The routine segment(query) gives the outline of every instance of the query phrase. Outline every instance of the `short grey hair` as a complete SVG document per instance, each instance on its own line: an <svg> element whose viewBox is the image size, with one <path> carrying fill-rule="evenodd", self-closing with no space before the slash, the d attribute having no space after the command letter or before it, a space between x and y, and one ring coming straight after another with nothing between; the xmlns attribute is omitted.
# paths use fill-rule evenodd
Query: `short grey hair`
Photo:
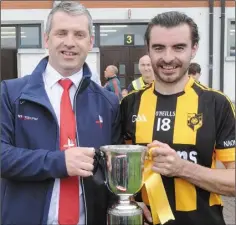
<svg viewBox="0 0 236 225"><path fill-rule="evenodd" d="M64 12L68 14L73 16L82 15L86 15L88 19L88 27L90 36L92 35L93 31L93 23L91 15L87 8L83 6L83 5L76 1L61 1L60 3L55 5L52 9L48 16L46 25L46 29L45 31L48 36L52 28L52 23L53 15L57 12Z"/></svg>
<svg viewBox="0 0 236 225"><path fill-rule="evenodd" d="M117 76L118 72L118 68L116 66L112 65L111 66L113 70L115 75L116 74Z"/></svg>

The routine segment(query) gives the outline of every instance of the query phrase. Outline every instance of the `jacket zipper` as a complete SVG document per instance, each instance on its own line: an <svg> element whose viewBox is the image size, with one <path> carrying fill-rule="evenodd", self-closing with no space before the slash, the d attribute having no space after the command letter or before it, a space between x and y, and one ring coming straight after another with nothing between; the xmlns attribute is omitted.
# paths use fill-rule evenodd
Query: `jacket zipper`
<svg viewBox="0 0 236 225"><path fill-rule="evenodd" d="M77 126L77 118L75 110L76 108L76 99L78 94L83 82L84 78L82 78L82 80L80 82L74 97L74 101L73 99L74 103L73 106L75 118L76 124L76 141L78 147L79 145L79 140ZM85 225L87 225L87 211L86 198L84 188L83 178L80 177L81 184L82 188L82 194L84 203L85 213Z"/></svg>
<svg viewBox="0 0 236 225"><path fill-rule="evenodd" d="M53 118L56 123L57 129L56 128L57 136L58 138L60 131L59 133L59 128L57 119L55 115L51 110L51 109L44 105L36 101L26 98L22 98L18 101L25 101L35 103L43 107L49 111ZM46 216L47 220L46 221L44 214L43 217L42 221L43 220L44 222L44 218L47 223L49 212L48 210L48 212ZM49 202L49 208L50 210L50 203L51 199ZM56 146L57 144L57 139L55 144ZM52 198L52 194L51 192L51 196Z"/></svg>

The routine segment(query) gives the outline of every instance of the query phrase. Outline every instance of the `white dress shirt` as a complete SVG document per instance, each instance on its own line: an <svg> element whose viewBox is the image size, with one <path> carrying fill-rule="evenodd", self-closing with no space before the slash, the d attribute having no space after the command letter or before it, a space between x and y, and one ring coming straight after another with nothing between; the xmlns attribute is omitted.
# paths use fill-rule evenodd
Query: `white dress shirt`
<svg viewBox="0 0 236 225"><path fill-rule="evenodd" d="M61 86L58 82L60 79L64 79L66 78L61 75L48 63L45 71L43 75L43 78L46 92L48 96L55 113L57 118L58 124L60 127L60 107L61 97L63 92L63 88ZM59 205L60 183L60 179L55 179L55 181L51 198L49 212L48 216L47 225L58 225L58 213ZM73 106L73 101L76 91L77 88L82 78L82 69L78 72L68 77L73 83L73 84L69 90L70 98L72 106ZM82 188L80 183L79 194L80 209L79 216L79 221L78 225L84 225L85 223L84 200L83 202Z"/></svg>

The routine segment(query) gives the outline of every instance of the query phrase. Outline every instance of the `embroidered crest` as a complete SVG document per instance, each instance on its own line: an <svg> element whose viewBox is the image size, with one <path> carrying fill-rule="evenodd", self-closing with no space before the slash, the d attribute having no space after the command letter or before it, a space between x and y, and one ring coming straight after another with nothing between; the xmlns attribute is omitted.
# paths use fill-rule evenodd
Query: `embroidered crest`
<svg viewBox="0 0 236 225"><path fill-rule="evenodd" d="M198 114L194 113L188 113L187 121L187 125L194 131L198 131L197 130L202 127L203 123L203 115L202 113Z"/></svg>

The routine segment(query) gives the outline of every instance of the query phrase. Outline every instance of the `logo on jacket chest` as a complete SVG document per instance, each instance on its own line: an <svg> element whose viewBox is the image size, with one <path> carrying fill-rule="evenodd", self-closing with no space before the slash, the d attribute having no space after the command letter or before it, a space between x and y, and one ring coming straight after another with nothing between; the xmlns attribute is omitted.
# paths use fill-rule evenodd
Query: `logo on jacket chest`
<svg viewBox="0 0 236 225"><path fill-rule="evenodd" d="M98 116L98 120L94 121L97 123L95 124L98 124L101 129L103 125L103 117L99 115Z"/></svg>
<svg viewBox="0 0 236 225"><path fill-rule="evenodd" d="M25 120L36 121L38 120L38 117L34 117L26 115L18 114L18 118L21 120Z"/></svg>

